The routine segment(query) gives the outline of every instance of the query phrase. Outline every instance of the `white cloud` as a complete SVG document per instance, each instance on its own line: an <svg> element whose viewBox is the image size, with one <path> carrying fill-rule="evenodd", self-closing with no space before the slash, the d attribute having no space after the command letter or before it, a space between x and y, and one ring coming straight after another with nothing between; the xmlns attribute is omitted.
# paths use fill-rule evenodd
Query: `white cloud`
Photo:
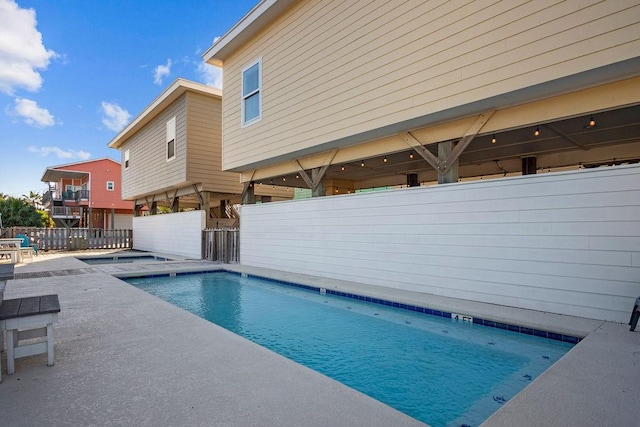
<svg viewBox="0 0 640 427"><path fill-rule="evenodd" d="M101 105L102 105L102 111L104 115L102 119L102 123L109 129L113 131L118 132L124 128L130 121L131 115L128 111L116 104L103 101Z"/></svg>
<svg viewBox="0 0 640 427"><path fill-rule="evenodd" d="M55 146L43 146L41 147L29 146L28 151L32 153L36 153L41 155L44 157L48 156L52 154L56 155L58 159L66 159L64 160L73 159L86 160L90 158L91 154L85 151L81 150L78 151L70 149L65 150L59 147Z"/></svg>
<svg viewBox="0 0 640 427"><path fill-rule="evenodd" d="M168 76L170 74L172 62L169 58L166 65L158 65L154 70L154 83L159 85L162 84L164 77Z"/></svg>
<svg viewBox="0 0 640 427"><path fill-rule="evenodd" d="M205 84L213 87L222 88L222 69L216 66L210 65L204 62L199 62L197 68L197 72L199 73L201 81Z"/></svg>
<svg viewBox="0 0 640 427"><path fill-rule="evenodd" d="M15 106L13 110L8 113L23 117L25 123L38 127L43 127L52 126L56 123L54 117L47 109L41 108L37 105L37 102L29 99L21 98L15 98Z"/></svg>
<svg viewBox="0 0 640 427"><path fill-rule="evenodd" d="M0 91L11 96L16 88L22 88L32 91L37 91L42 86L42 78L38 71L46 69L51 59L58 56L53 50L47 50L42 43L42 34L36 29L37 23L35 9L22 9L12 0L0 0Z"/></svg>

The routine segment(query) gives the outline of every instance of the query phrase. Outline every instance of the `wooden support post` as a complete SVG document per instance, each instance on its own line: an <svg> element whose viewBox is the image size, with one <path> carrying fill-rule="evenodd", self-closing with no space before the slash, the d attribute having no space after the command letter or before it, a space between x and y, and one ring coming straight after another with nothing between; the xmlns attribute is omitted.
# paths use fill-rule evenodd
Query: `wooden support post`
<svg viewBox="0 0 640 427"><path fill-rule="evenodd" d="M438 170L438 184L458 182L459 177L458 168L458 160L456 157L453 162L448 164L445 172ZM455 148L456 144L452 141L447 141L438 143L438 157L441 163L446 162L448 158Z"/></svg>
<svg viewBox="0 0 640 427"><path fill-rule="evenodd" d="M211 206L210 194L211 193L204 191L200 193L200 209L204 211L206 215L206 221L205 228L211 228L214 226L213 219L210 214Z"/></svg>
<svg viewBox="0 0 640 427"><path fill-rule="evenodd" d="M315 168L311 170L311 178L313 182L314 186L312 189L312 197L321 197L326 195L326 182L324 178L325 172L326 174L326 170L321 170L324 168Z"/></svg>
<svg viewBox="0 0 640 427"><path fill-rule="evenodd" d="M175 213L178 212L179 212L179 197L175 196L172 201L171 206L171 211Z"/></svg>
<svg viewBox="0 0 640 427"><path fill-rule="evenodd" d="M522 160L522 175L536 174L537 172L537 159L534 155L529 157L523 157Z"/></svg>
<svg viewBox="0 0 640 427"><path fill-rule="evenodd" d="M150 210L150 215L156 215L157 213L157 203L158 202L154 201L151 203Z"/></svg>
<svg viewBox="0 0 640 427"><path fill-rule="evenodd" d="M133 214L134 217L139 217L141 214L141 210L142 206L138 204L135 204Z"/></svg>
<svg viewBox="0 0 640 427"><path fill-rule="evenodd" d="M244 183L244 186L242 196L242 204L255 204L256 200L255 199L255 184L253 181L246 183Z"/></svg>
<svg viewBox="0 0 640 427"><path fill-rule="evenodd" d="M416 173L411 173L407 174L407 186L410 187L416 187L420 185L420 184L418 181L418 174Z"/></svg>

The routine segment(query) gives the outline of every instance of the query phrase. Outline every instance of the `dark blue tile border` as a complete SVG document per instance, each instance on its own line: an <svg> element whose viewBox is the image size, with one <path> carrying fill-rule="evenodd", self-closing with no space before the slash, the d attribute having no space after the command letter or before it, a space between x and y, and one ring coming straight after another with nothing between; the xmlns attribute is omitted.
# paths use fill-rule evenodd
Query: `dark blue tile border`
<svg viewBox="0 0 640 427"><path fill-rule="evenodd" d="M582 338L553 332L498 322L491 320L473 317L473 324L481 325L540 337L548 339L560 341L572 344L576 344L580 342ZM382 305L390 306L401 309L447 318L452 318L451 312L442 311L423 307L349 293L330 289L325 289L326 294L359 300ZM211 270L209 271L179 272L137 276L135 277L146 278L200 274L225 273L262 280L268 282L319 292L323 289L315 286L310 286L282 280L269 278L251 274L222 270Z"/></svg>

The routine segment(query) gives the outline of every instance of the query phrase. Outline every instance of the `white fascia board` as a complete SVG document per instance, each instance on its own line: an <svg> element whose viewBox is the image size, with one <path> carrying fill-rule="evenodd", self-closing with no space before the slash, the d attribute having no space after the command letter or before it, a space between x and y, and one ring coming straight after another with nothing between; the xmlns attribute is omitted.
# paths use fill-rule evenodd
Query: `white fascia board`
<svg viewBox="0 0 640 427"><path fill-rule="evenodd" d="M213 44L202 56L205 62L209 64L221 67L223 66L224 59L237 49L243 45L251 38L278 17L287 8L300 0L262 0L228 31Z"/></svg>
<svg viewBox="0 0 640 427"><path fill-rule="evenodd" d="M178 78L153 101L121 131L108 143L108 147L118 149L123 143L163 110L185 92L189 91L211 96L217 97L221 99L222 94L220 89L180 78Z"/></svg>

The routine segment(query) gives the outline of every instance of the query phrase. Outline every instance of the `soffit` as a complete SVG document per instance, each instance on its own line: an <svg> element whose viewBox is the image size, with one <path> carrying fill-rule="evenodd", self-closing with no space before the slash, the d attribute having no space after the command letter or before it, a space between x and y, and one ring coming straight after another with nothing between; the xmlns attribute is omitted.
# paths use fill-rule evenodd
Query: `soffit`
<svg viewBox="0 0 640 427"><path fill-rule="evenodd" d="M89 176L89 172L74 171L55 169L48 168L45 171L41 179L42 182L58 182L63 179L81 179Z"/></svg>

